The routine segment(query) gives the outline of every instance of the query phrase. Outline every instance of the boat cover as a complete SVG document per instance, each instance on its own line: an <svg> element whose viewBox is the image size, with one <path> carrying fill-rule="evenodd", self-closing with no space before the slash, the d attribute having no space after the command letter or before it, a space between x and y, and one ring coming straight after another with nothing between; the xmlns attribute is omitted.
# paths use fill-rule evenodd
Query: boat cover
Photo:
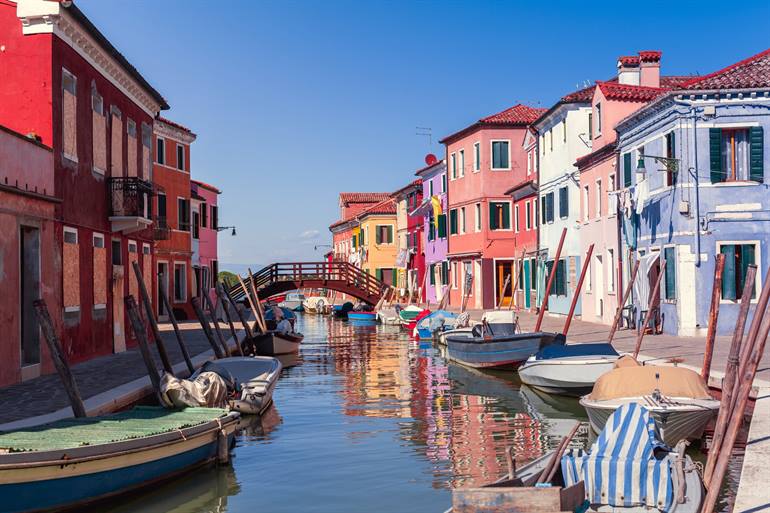
<svg viewBox="0 0 770 513"><path fill-rule="evenodd" d="M706 383L699 374L689 369L680 367L658 366L632 366L616 368L604 374L598 378L591 393L586 397L590 400L597 401L631 397L640 397L652 394L657 388L663 396L699 399L711 399Z"/></svg>
<svg viewBox="0 0 770 513"><path fill-rule="evenodd" d="M493 311L489 311L484 313L482 320L484 320L490 324L514 324L516 315L514 311L508 310L495 310Z"/></svg>
<svg viewBox="0 0 770 513"><path fill-rule="evenodd" d="M399 316L402 320L407 321L412 321L424 310L421 308L413 305L409 305L399 311Z"/></svg>
<svg viewBox="0 0 770 513"><path fill-rule="evenodd" d="M543 348L536 355L536 360L545 360L559 358L587 356L618 356L617 352L611 344L605 343L594 343L590 344L551 345Z"/></svg>
<svg viewBox="0 0 770 513"><path fill-rule="evenodd" d="M451 330L454 326L457 314L444 310L437 310L424 317L417 322L417 329L430 329L431 333L446 327Z"/></svg>
<svg viewBox="0 0 770 513"><path fill-rule="evenodd" d="M273 306L264 310L265 320L274 320L287 319L292 320L296 318L296 315L291 309L284 307Z"/></svg>
<svg viewBox="0 0 770 513"><path fill-rule="evenodd" d="M170 409L190 407L223 407L227 405L227 383L217 372L207 371L199 374L192 379L180 379L169 373L163 373L160 384L160 398L163 405Z"/></svg>
<svg viewBox="0 0 770 513"><path fill-rule="evenodd" d="M673 501L673 488L672 471L666 445L662 443L654 420L646 409L637 403L628 403L618 408L608 420L597 440L592 446L589 454L573 449L562 456L561 465L566 487L584 481L588 500L593 504L609 505L615 507L647 506L665 512L669 511Z"/></svg>

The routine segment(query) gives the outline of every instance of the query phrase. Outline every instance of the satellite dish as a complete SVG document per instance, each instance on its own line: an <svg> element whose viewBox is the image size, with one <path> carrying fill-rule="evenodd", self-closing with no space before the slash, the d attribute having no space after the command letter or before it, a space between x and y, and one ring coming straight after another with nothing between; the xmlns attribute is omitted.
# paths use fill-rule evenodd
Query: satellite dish
<svg viewBox="0 0 770 513"><path fill-rule="evenodd" d="M437 157L434 154L430 153L425 156L425 162L428 166L433 165L438 161Z"/></svg>

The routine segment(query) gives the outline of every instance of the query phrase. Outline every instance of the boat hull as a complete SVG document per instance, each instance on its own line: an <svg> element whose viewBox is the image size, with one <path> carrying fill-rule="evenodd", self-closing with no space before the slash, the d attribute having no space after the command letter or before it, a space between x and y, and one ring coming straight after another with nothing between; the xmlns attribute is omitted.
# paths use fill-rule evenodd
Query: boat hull
<svg viewBox="0 0 770 513"><path fill-rule="evenodd" d="M287 308L293 311L302 311L303 307L302 305L302 301L298 300L285 300L287 301L280 302L278 306L282 307Z"/></svg>
<svg viewBox="0 0 770 513"><path fill-rule="evenodd" d="M618 358L597 358L569 358L545 360L535 360L530 358L517 370L522 382L532 387L549 393L578 396L590 393L597 379L603 374L613 369L615 362Z"/></svg>
<svg viewBox="0 0 770 513"><path fill-rule="evenodd" d="M239 398L230 400L229 405L231 409L247 415L259 415L272 404L272 396L283 366L281 362L274 357L231 357L214 361L215 365L220 366L227 370L241 387L241 394Z"/></svg>
<svg viewBox="0 0 770 513"><path fill-rule="evenodd" d="M597 433L601 432L608 419L620 405L626 402L638 402L648 409L655 420L660 432L661 437L665 443L672 447L676 445L680 440L691 440L701 438L706 425L718 411L719 402L712 400L689 400L689 404L673 407L652 407L642 398L629 398L620 400L604 401L591 401L584 397L580 400L580 404L586 409L591 427ZM673 399L681 404L685 400L678 398Z"/></svg>
<svg viewBox="0 0 770 513"><path fill-rule="evenodd" d="M124 442L108 444L109 450L101 454L101 446L80 447L64 451L50 451L39 457L36 453L19 453L4 455L0 458L0 497L3 497L2 511L10 513L73 510L109 498L173 478L200 466L212 463L217 460L220 441L220 430L227 438L228 448L235 430L238 414L233 413L218 422L211 422L203 429L191 429ZM73 463L62 464L65 459Z"/></svg>
<svg viewBox="0 0 770 513"><path fill-rule="evenodd" d="M276 332L268 332L268 333L256 335L254 339L257 354L261 356L272 356L298 353L302 338L288 335L279 334Z"/></svg>
<svg viewBox="0 0 770 513"><path fill-rule="evenodd" d="M503 368L516 369L531 356L544 346L564 340L554 333L539 332L535 333L526 333L507 336L496 337L486 340L468 336L447 336L447 355L449 359L474 368Z"/></svg>
<svg viewBox="0 0 770 513"><path fill-rule="evenodd" d="M351 312L353 311L347 313L347 317L349 320L362 321L377 321L377 316L376 312Z"/></svg>

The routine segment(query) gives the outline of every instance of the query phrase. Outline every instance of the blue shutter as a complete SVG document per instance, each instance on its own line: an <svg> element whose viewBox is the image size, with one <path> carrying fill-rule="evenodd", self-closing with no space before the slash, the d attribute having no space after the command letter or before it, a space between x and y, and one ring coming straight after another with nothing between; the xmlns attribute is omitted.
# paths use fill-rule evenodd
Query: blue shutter
<svg viewBox="0 0 770 513"><path fill-rule="evenodd" d="M722 165L722 153L721 149L722 139L722 128L709 128L709 143L710 165L710 170L711 182L714 183L724 182L726 179L726 173Z"/></svg>
<svg viewBox="0 0 770 513"><path fill-rule="evenodd" d="M568 187L563 187L559 189L559 207L560 217L564 218L568 217L569 208L568 199Z"/></svg>
<svg viewBox="0 0 770 513"><path fill-rule="evenodd" d="M550 192L546 197L547 203L547 222L554 222L554 193Z"/></svg>
<svg viewBox="0 0 770 513"><path fill-rule="evenodd" d="M623 183L625 188L631 186L632 180L632 172L631 174L632 164L631 154L632 153L628 152L623 155Z"/></svg>
<svg viewBox="0 0 770 513"><path fill-rule="evenodd" d="M763 161L764 157L763 152L763 127L751 127L749 130L750 154L750 180L756 181L762 183L764 179Z"/></svg>
<svg viewBox="0 0 770 513"><path fill-rule="evenodd" d="M725 299L736 300L736 270L735 245L722 245L719 252L725 255L725 261L722 284L722 298Z"/></svg>

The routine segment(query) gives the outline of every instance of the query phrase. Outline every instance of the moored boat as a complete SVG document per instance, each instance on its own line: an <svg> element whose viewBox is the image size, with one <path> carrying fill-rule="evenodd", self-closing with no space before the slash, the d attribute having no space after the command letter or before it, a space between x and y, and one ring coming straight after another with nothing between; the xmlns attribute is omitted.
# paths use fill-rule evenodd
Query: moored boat
<svg viewBox="0 0 770 513"><path fill-rule="evenodd" d="M256 348L256 353L261 356L272 356L298 353L300 345L304 337L301 333L289 333L276 330L270 330L265 333L261 333L255 334L253 341Z"/></svg>
<svg viewBox="0 0 770 513"><path fill-rule="evenodd" d="M295 311L302 311L303 307L303 303L305 299L304 295L300 293L288 293L283 300L278 303L278 306L289 309Z"/></svg>
<svg viewBox="0 0 770 513"><path fill-rule="evenodd" d="M591 426L598 434L616 409L628 403L639 403L645 406L655 420L665 443L672 446L680 441L700 438L706 425L718 411L720 402L712 398L705 382L700 375L689 369L679 367L634 365L619 367L601 376L596 382L591 393L581 398L580 402L587 411Z"/></svg>
<svg viewBox="0 0 770 513"><path fill-rule="evenodd" d="M432 339L436 335L454 329L457 314L444 310L437 310L424 317L416 322L415 329L417 333L417 337L421 339Z"/></svg>
<svg viewBox="0 0 770 513"><path fill-rule="evenodd" d="M543 348L521 365L518 370L521 381L527 385L549 393L572 395L582 395L591 391L597 379L603 374L612 370L619 356L611 344L604 343L589 344L550 345Z"/></svg>
<svg viewBox="0 0 770 513"><path fill-rule="evenodd" d="M3 499L2 511L10 513L71 510L169 479L206 464L226 460L239 414L216 408L189 408L172 412L160 407L138 407L131 410L99 417L67 419L44 425L0 434L0 495Z"/></svg>
<svg viewBox="0 0 770 513"><path fill-rule="evenodd" d="M354 321L365 321L376 322L377 318L376 312L372 311L353 310L353 311L348 312L347 316L349 320Z"/></svg>
<svg viewBox="0 0 770 513"><path fill-rule="evenodd" d="M336 318L343 319L347 318L349 313L353 310L354 306L352 302L347 302L337 305L333 305L332 315Z"/></svg>
<svg viewBox="0 0 770 513"><path fill-rule="evenodd" d="M409 305L404 308L400 309L398 313L399 319L401 326L411 333L414 329L418 317L424 310L423 308L413 305Z"/></svg>
<svg viewBox="0 0 770 513"><path fill-rule="evenodd" d="M329 313L330 307L328 298L319 296L306 297L302 303L303 311L310 314L325 314Z"/></svg>
<svg viewBox="0 0 770 513"><path fill-rule="evenodd" d="M236 395L228 400L228 404L231 409L244 414L259 415L272 404L272 396L283 367L281 361L273 357L261 356L254 357L231 357L207 362L196 372L215 372L227 380L234 380Z"/></svg>

